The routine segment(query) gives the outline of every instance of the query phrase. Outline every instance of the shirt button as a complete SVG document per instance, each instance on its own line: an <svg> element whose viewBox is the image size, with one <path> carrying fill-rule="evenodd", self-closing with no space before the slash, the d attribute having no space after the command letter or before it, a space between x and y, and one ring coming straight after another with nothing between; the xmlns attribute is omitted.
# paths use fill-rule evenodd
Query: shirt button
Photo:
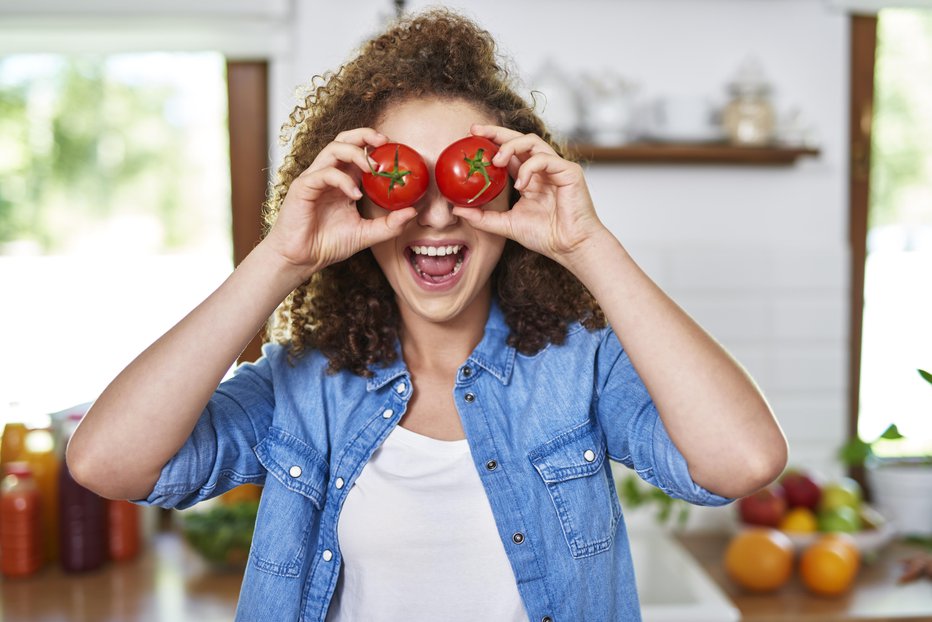
<svg viewBox="0 0 932 622"><path fill-rule="evenodd" d="M475 396L473 393L469 392L470 393L466 393L464 397L466 402L471 403L475 401Z"/></svg>
<svg viewBox="0 0 932 622"><path fill-rule="evenodd" d="M462 371L462 375L467 378L471 377L472 373L472 369L469 367L464 367Z"/></svg>
<svg viewBox="0 0 932 622"><path fill-rule="evenodd" d="M407 388L405 383L403 382L399 382L395 387L395 389L396 393L401 394L405 392L406 388Z"/></svg>
<svg viewBox="0 0 932 622"><path fill-rule="evenodd" d="M520 532L518 532L513 535L512 539L515 544L522 544L525 538L524 535Z"/></svg>
<svg viewBox="0 0 932 622"><path fill-rule="evenodd" d="M586 450L584 453L584 457L587 462L593 462L595 459L595 453L590 449L591 450Z"/></svg>
<svg viewBox="0 0 932 622"><path fill-rule="evenodd" d="M485 467L486 465L487 470L491 471L496 469L497 467L497 461L493 460L489 460L486 464Z"/></svg>
<svg viewBox="0 0 932 622"><path fill-rule="evenodd" d="M322 556L323 560L328 562L332 560L333 554L330 550L324 550Z"/></svg>
<svg viewBox="0 0 932 622"><path fill-rule="evenodd" d="M541 621L542 622L553 622L552 618L549 616L544 616Z"/></svg>
<svg viewBox="0 0 932 622"><path fill-rule="evenodd" d="M339 477L335 480L335 485L337 489L341 489L343 488L345 483L343 478Z"/></svg>
<svg viewBox="0 0 932 622"><path fill-rule="evenodd" d="M291 477L296 478L300 477L302 474L302 470L300 466L296 465L294 465L289 469L289 473Z"/></svg>
<svg viewBox="0 0 932 622"><path fill-rule="evenodd" d="M385 409L382 414L383 418L388 419L392 417L394 413L392 409Z"/></svg>

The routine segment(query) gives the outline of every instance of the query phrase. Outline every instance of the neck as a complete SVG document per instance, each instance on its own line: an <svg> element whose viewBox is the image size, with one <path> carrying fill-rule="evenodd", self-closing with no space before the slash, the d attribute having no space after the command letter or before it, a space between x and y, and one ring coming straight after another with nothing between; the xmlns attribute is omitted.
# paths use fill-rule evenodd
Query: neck
<svg viewBox="0 0 932 622"><path fill-rule="evenodd" d="M491 291L484 296L480 296L466 309L456 317L446 322L433 322L417 315L404 307L400 309L402 322L401 339L402 350L406 364L410 369L427 369L441 371L454 370L466 360L482 339L491 306Z"/></svg>

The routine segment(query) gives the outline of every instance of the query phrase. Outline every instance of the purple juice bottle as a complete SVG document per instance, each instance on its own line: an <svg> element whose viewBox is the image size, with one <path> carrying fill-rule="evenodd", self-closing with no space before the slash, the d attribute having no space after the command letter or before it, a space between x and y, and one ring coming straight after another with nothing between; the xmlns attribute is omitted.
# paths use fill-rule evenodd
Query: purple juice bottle
<svg viewBox="0 0 932 622"><path fill-rule="evenodd" d="M107 560L107 509L106 500L82 486L73 479L64 461L59 476L60 528L61 566L66 572L80 572L93 570L102 566ZM64 446L83 416L76 413L69 416L65 423Z"/></svg>

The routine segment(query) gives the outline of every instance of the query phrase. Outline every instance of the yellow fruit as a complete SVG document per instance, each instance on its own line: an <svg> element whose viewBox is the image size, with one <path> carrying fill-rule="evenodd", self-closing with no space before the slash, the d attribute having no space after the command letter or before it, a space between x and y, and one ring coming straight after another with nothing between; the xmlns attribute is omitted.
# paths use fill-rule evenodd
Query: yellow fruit
<svg viewBox="0 0 932 622"><path fill-rule="evenodd" d="M811 533L818 530L818 522L814 513L807 508L801 507L790 510L780 523L779 530L790 533Z"/></svg>
<svg viewBox="0 0 932 622"><path fill-rule="evenodd" d="M803 584L813 593L825 596L837 596L847 591L855 580L860 564L859 552L852 538L844 534L834 534L820 538L806 549L801 555L799 571Z"/></svg>
<svg viewBox="0 0 932 622"><path fill-rule="evenodd" d="M793 545L788 537L777 529L763 528L752 528L742 531L733 538L726 549L724 562L725 570L730 578L745 589L756 592L767 592L775 590L784 585L791 576L793 564Z"/></svg>

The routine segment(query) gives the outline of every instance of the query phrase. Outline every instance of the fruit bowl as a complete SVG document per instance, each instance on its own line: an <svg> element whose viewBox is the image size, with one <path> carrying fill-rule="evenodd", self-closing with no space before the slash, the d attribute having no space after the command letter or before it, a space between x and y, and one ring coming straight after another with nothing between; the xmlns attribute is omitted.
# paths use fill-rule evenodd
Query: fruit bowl
<svg viewBox="0 0 932 622"><path fill-rule="evenodd" d="M896 533L894 527L888 522L875 528L848 533L853 539L862 555L869 555L879 550L893 539ZM797 533L784 531L783 533L789 538L797 552L802 551L822 536L829 535L833 532L823 532ZM735 529L736 533L747 529L760 528L760 526L738 522Z"/></svg>

